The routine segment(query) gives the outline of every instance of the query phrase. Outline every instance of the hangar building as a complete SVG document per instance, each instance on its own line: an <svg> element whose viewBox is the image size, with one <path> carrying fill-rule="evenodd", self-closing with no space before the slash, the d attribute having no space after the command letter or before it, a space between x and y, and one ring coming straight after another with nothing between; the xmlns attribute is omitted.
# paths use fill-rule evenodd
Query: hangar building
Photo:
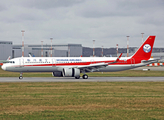
<svg viewBox="0 0 164 120"><path fill-rule="evenodd" d="M9 56L12 56L12 41L0 41L0 60L7 60Z"/></svg>
<svg viewBox="0 0 164 120"><path fill-rule="evenodd" d="M52 57L69 57L67 56L74 57L80 57L82 54L82 45L80 44L65 44L61 45L52 45ZM30 55L28 54L32 55L30 56L41 57L41 53L43 50L43 57L50 57L51 55L51 45L43 45L43 47L40 45L25 45L24 48L24 56L26 57ZM12 58L18 57L22 56L22 45L13 45L12 52Z"/></svg>
<svg viewBox="0 0 164 120"><path fill-rule="evenodd" d="M80 44L62 44L60 45L52 45L52 57L80 57L82 54L82 45ZM22 45L13 45L12 41L0 41L0 60L8 60L6 59L10 56L12 58L21 57L22 55ZM28 57L29 55L37 57L41 57L41 51L43 51L43 57L50 57L51 55L51 45L42 45L44 46L38 45L24 45L24 57Z"/></svg>

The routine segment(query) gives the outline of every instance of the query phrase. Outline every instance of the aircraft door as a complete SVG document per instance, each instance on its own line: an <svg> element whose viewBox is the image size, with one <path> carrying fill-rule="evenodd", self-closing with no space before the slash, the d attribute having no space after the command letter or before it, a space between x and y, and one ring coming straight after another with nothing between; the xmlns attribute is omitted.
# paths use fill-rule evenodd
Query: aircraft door
<svg viewBox="0 0 164 120"><path fill-rule="evenodd" d="M56 59L52 59L52 67L55 66L56 66Z"/></svg>
<svg viewBox="0 0 164 120"><path fill-rule="evenodd" d="M19 62L20 67L24 67L24 60L25 59L21 58L20 57Z"/></svg>
<svg viewBox="0 0 164 120"><path fill-rule="evenodd" d="M133 58L131 58L131 66L135 66L135 59Z"/></svg>
<svg viewBox="0 0 164 120"><path fill-rule="evenodd" d="M94 59L89 60L92 62L89 64L94 64Z"/></svg>

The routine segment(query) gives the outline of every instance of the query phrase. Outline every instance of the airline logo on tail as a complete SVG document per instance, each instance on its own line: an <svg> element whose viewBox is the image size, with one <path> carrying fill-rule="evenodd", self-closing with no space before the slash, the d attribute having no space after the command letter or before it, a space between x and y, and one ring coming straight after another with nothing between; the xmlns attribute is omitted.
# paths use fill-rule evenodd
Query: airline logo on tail
<svg viewBox="0 0 164 120"><path fill-rule="evenodd" d="M132 58L140 60L146 60L150 59L153 47L155 39L155 36L149 36L146 40L137 51L132 57Z"/></svg>
<svg viewBox="0 0 164 120"><path fill-rule="evenodd" d="M151 50L151 46L149 44L145 44L143 47L144 52L149 53Z"/></svg>

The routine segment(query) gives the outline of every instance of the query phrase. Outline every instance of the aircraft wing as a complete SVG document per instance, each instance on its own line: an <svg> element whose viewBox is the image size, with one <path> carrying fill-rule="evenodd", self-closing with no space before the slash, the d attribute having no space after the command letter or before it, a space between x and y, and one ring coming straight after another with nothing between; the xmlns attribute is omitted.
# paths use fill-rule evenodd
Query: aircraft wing
<svg viewBox="0 0 164 120"><path fill-rule="evenodd" d="M8 60L0 60L0 65L1 67L4 63L8 63Z"/></svg>
<svg viewBox="0 0 164 120"><path fill-rule="evenodd" d="M7 61L10 60L11 57L9 56L7 60Z"/></svg>
<svg viewBox="0 0 164 120"><path fill-rule="evenodd" d="M0 60L0 63L6 63L10 61L7 60Z"/></svg>
<svg viewBox="0 0 164 120"><path fill-rule="evenodd" d="M122 52L119 57L113 62L109 63L103 63L105 62L101 63L96 63L84 66L79 66L75 68L77 68L81 70L81 71L90 72L96 71L100 69L101 68L108 66L109 64L113 64L118 62L122 55Z"/></svg>
<svg viewBox="0 0 164 120"><path fill-rule="evenodd" d="M96 64L92 64L84 66L77 66L79 67L76 67L82 71L88 72L92 72L104 67L108 66L108 63L94 63Z"/></svg>
<svg viewBox="0 0 164 120"><path fill-rule="evenodd" d="M8 63L11 57L9 56L7 60L0 60L0 63Z"/></svg>
<svg viewBox="0 0 164 120"><path fill-rule="evenodd" d="M0 60L0 67L1 65L2 67L3 63L8 63L11 57L9 56L7 60Z"/></svg>

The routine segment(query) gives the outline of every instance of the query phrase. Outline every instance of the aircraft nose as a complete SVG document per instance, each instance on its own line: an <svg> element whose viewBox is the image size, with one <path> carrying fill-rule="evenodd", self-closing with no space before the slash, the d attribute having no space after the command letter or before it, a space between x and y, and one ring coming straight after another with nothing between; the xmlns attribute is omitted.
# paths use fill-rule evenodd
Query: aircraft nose
<svg viewBox="0 0 164 120"><path fill-rule="evenodd" d="M4 70L6 70L6 66L4 65L3 65L0 67Z"/></svg>

